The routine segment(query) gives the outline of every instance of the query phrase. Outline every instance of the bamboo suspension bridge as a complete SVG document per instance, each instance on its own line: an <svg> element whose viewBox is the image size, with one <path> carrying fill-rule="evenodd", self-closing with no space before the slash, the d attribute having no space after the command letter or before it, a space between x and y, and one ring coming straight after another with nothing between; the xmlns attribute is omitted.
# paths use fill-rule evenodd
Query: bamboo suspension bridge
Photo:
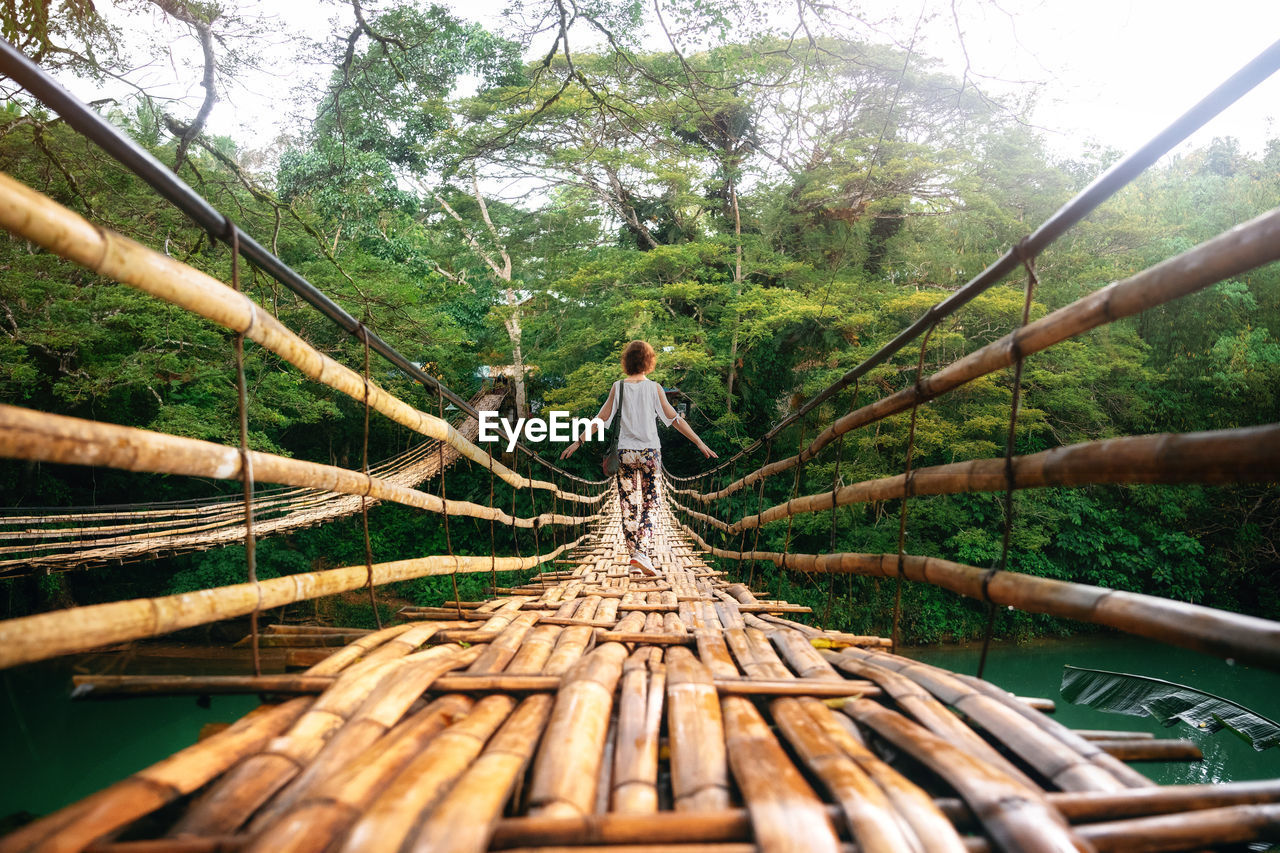
<svg viewBox="0 0 1280 853"><path fill-rule="evenodd" d="M1280 623L1191 604L1006 571L1011 496L1016 489L1106 483L1268 483L1280 481L1280 423L1203 433L1124 437L1014 456L931 467L913 468L910 442L902 474L800 495L803 466L834 446L838 471L843 434L898 414L915 420L918 407L983 375L1013 368L1009 436L1016 430L1022 361L1055 344L1280 259L1280 210L1273 210L1031 323L1026 310L1016 331L926 376L923 355L933 325L1012 273L1023 270L1029 307L1037 255L1069 227L1280 64L1280 43L1261 55L1153 141L1115 166L1002 258L756 442L714 468L688 476L666 471L655 532L656 578L629 572L616 489L557 468L525 446L526 474L474 443L468 424L490 400L465 401L428 376L252 240L143 151L73 99L10 46L0 41L0 69L232 247L231 286L95 224L0 174L0 227L70 262L199 315L274 354L304 375L423 437L428 442L385 464L355 470L249 450L245 434L246 394L241 374L239 447L0 405L0 456L243 482L244 501L130 511L124 519L93 510L9 517L0 573L49 569L244 540L246 583L176 595L79 607L0 622L0 667L17 666L249 614L252 644L307 648L305 671L224 676L80 676L80 695L254 693L263 704L229 727L93 795L0 838L0 851L554 850L725 853L744 851L1200 850L1280 838L1280 781L1156 787L1125 761L1195 756L1194 744L1069 729L1050 718L1045 700L1017 698L992 683L901 658L894 637L856 636L808 624L808 608L768 597L742 580L748 563L809 575L857 574L940 586L988 604L1062 616L1273 669L1280 668ZM376 563L367 538L365 563L263 580L254 575L254 537L282 528L365 511L374 500L400 503L440 519L449 553ZM412 578L488 574L491 597L430 608L405 608L398 623L372 631L256 623L260 614L287 604ZM436 395L434 414L384 391L370 376L321 353L238 290L241 258L279 280ZM979 491L1005 493L1004 557L987 568L905 553L912 497ZM902 507L897 553L791 553L759 550L761 526L860 502L891 500ZM773 453L783 429L799 428L865 373L920 338L921 354L912 386L835 417L789 457ZM455 554L448 520L468 517L531 532L535 548L521 556ZM448 472L466 463L536 500L533 514L447 496ZM791 499L765 507L763 482L794 470ZM461 430L443 419L446 400L465 414ZM498 587L497 572L524 572L512 587ZM255 495L256 482L284 489Z"/></svg>

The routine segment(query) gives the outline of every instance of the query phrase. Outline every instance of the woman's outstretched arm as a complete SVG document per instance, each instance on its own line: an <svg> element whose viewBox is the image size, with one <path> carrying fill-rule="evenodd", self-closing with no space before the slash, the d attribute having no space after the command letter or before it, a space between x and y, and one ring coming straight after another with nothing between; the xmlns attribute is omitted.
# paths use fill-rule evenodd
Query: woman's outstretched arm
<svg viewBox="0 0 1280 853"><path fill-rule="evenodd" d="M604 404L597 415L597 419L604 421L607 429L613 415L614 403L614 396L617 385L611 386L609 394ZM578 440L566 447L562 452L559 458L563 460L568 458L580 448L582 441Z"/></svg>
<svg viewBox="0 0 1280 853"><path fill-rule="evenodd" d="M667 401L664 389L659 384L658 389L659 403L664 421L673 426L695 444L706 458L718 458L718 454L706 445L682 416Z"/></svg>

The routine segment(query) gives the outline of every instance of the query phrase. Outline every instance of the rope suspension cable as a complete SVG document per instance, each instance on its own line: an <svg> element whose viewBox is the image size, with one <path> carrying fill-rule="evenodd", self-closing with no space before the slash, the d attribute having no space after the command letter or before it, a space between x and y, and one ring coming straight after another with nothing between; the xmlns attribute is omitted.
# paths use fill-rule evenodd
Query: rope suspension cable
<svg viewBox="0 0 1280 853"><path fill-rule="evenodd" d="M982 596L987 605L987 616L980 656L976 674L979 679L983 677L997 610L989 595L989 584L996 573L1006 569L1013 521L1013 497L1015 486L1013 463L1017 425L1020 407L1021 387L1024 359L1014 337L1014 373L1011 400L1010 419L1007 433L1004 464L1006 486L1003 505L1004 514L1001 552L995 565L984 574L982 582ZM1027 272L1023 306L1018 329L1024 328L1028 323L1034 291L1039 283L1035 270L1035 258L1029 256L1022 258Z"/></svg>
<svg viewBox="0 0 1280 853"><path fill-rule="evenodd" d="M912 491L911 487L913 472L912 467L918 408L918 401L911 409L909 432L905 458L904 483L904 492L901 503L897 544L897 570L896 574L890 651L893 655L897 653L900 635L901 594L906 554L905 545L908 505ZM927 345L935 327L931 326L926 332L922 341L919 354L915 383L918 388L921 379Z"/></svg>

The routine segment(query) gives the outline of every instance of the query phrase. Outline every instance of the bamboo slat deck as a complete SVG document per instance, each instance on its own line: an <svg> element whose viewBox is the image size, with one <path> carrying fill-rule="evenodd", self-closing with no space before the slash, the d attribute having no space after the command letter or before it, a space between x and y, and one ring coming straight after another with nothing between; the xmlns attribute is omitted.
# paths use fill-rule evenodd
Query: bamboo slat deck
<svg viewBox="0 0 1280 853"><path fill-rule="evenodd" d="M796 606L762 599L710 567L663 503L655 534L658 578L639 578L628 569L616 497L611 497L593 531L564 556L564 571L547 571L491 600L406 610L407 623L372 633L290 627L280 637L308 635L324 658L304 673L261 676L82 678L79 690L122 693L239 691L275 697L234 725L88 798L0 839L0 853L40 851L482 851L486 850L663 851L752 851L1198 850L1218 844L1275 837L1280 828L1280 781L1158 788L1113 755L1141 758L1151 741L1114 732L1074 732L993 685L887 653L880 638L850 636L791 621Z"/></svg>

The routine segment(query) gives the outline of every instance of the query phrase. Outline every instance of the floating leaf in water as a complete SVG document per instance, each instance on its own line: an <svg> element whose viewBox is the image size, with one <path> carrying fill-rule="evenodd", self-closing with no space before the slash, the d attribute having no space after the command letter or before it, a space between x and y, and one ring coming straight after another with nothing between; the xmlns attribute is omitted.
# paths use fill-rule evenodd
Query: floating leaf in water
<svg viewBox="0 0 1280 853"><path fill-rule="evenodd" d="M1258 751L1280 744L1280 724L1234 702L1187 686L1151 677L1069 666L1065 666L1061 688L1062 697L1068 702L1104 711L1142 717L1151 716L1167 727L1181 721L1203 731L1216 732L1225 727L1247 741Z"/></svg>

